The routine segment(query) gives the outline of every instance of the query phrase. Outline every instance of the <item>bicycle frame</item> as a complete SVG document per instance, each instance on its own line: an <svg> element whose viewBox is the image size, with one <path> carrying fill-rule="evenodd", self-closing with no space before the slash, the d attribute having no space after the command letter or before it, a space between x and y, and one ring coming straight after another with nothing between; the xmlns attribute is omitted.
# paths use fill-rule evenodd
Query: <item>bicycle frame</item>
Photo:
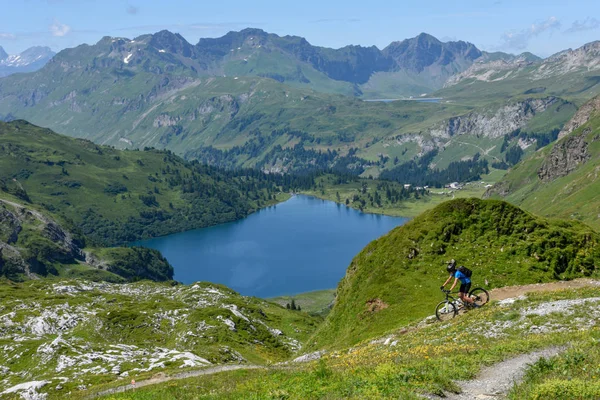
<svg viewBox="0 0 600 400"><path fill-rule="evenodd" d="M451 293L445 293L445 300L448 301L453 304L457 307L457 310L462 304L463 306L463 302L456 298L450 295ZM453 292L452 294L455 294L459 292L457 292Z"/></svg>
<svg viewBox="0 0 600 400"><path fill-rule="evenodd" d="M460 298L456 298L450 295L453 294L457 294L460 292L448 292L444 291L445 295L445 300L453 304L456 308L457 312L465 308L465 304Z"/></svg>

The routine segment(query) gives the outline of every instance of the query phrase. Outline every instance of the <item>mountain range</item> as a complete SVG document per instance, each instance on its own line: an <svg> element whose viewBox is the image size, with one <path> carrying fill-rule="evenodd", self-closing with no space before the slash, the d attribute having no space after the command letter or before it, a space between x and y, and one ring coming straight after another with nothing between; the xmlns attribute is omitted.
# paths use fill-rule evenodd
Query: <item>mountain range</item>
<svg viewBox="0 0 600 400"><path fill-rule="evenodd" d="M55 54L49 47L44 47L38 46L32 47L20 53L21 54L11 55L7 54L4 49L0 46L0 77L4 77L16 73L36 71L44 66Z"/></svg>
<svg viewBox="0 0 600 400"><path fill-rule="evenodd" d="M150 35L142 35L133 40L105 37L95 45L101 48L103 43L114 43L119 47L110 52L109 57L121 59L127 64L135 64L145 57L144 50L155 51L173 56L185 67L197 73L215 76L251 76L268 77L293 86L304 87L326 92L359 95L367 97L393 93L394 97L416 95L441 88L449 77L466 69L476 60L504 59L511 60L516 57L505 53L489 53L480 51L475 45L462 41L443 42L428 34L422 33L414 38L393 42L382 50L374 46L368 47L350 45L339 49L335 49L313 46L305 38L294 36L280 36L258 29L248 28L238 32L230 32L219 38L203 38L195 45L190 44L180 35L165 31ZM39 68L55 54L48 48L34 47L18 55L0 57L0 65L23 67L36 61ZM131 58L125 62L127 51L131 52ZM387 81L393 81L392 87L387 86ZM323 85L328 79L333 81Z"/></svg>
<svg viewBox="0 0 600 400"><path fill-rule="evenodd" d="M392 43L381 51L378 47L348 46L338 49L333 49L314 46L301 37L270 34L258 29L246 29L239 32L231 32L218 39L201 39L195 47L212 61L213 70L228 75L253 76L266 76L297 87L305 86L316 90L370 97L375 97L392 93L402 96L416 95L434 90L442 86L446 78L465 69L484 54L472 44L461 41L444 43L430 35L423 33L414 38ZM325 77L334 81L325 86L321 85ZM395 80L393 87L387 87L386 80Z"/></svg>
<svg viewBox="0 0 600 400"><path fill-rule="evenodd" d="M255 167L272 172L313 168L343 168L352 173L377 176L381 172L435 151L430 167L445 168L451 163L482 157L492 163L504 163L505 152L518 144L527 153L535 149L511 135L509 147L503 145L504 137L518 130L528 133L528 141L547 144L582 104L600 91L595 43L542 60L531 54L485 53L468 42L442 42L427 34L393 43L381 51L375 47L349 46L337 50L314 46L301 37L273 35L258 29L247 29L214 39L202 39L194 46L180 35L165 31L132 39L105 37L97 43L63 50L36 73L0 78L0 119L22 118L65 134L123 148L163 147L186 157L225 167ZM415 101L369 102L357 98L406 95L435 91L431 95L444 98L427 103Z"/></svg>

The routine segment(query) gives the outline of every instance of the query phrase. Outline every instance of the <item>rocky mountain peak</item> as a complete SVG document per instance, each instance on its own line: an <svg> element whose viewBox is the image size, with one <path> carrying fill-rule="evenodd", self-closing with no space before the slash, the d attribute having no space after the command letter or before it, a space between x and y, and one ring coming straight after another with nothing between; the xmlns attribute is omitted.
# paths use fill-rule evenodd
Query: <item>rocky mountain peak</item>
<svg viewBox="0 0 600 400"><path fill-rule="evenodd" d="M18 72L30 72L38 70L46 64L55 54L49 47L34 46L26 50L19 54L9 55L0 47L0 77L6 76Z"/></svg>
<svg viewBox="0 0 600 400"><path fill-rule="evenodd" d="M470 43L462 41L454 42L442 42L433 36L426 33L421 33L416 37L392 43L383 50L384 54L393 58L400 67L418 72L422 71L427 67L435 64L439 64L445 66L456 61L464 61L470 63L481 56L481 51L474 45Z"/></svg>
<svg viewBox="0 0 600 400"><path fill-rule="evenodd" d="M409 41L415 41L420 44L441 44L442 42L435 37L427 33L423 32L419 34L419 35L412 39L406 39Z"/></svg>
<svg viewBox="0 0 600 400"><path fill-rule="evenodd" d="M594 41L574 50L569 49L558 53L544 60L534 75L532 79L544 79L553 76L558 76L563 75L580 70L595 71L600 70L600 41Z"/></svg>
<svg viewBox="0 0 600 400"><path fill-rule="evenodd" d="M245 42L250 41L256 43L264 44L269 38L279 38L279 36L265 32L261 29L255 28L246 28L240 31L231 31L219 38L201 38L197 44L196 47L206 51L214 52L220 56L227 54L227 51L242 46Z"/></svg>
<svg viewBox="0 0 600 400"><path fill-rule="evenodd" d="M187 40L177 33L173 33L167 30L163 30L153 35L152 35L148 45L155 47L160 51L172 53L181 55L185 57L189 57L193 58L194 54L194 46L190 44Z"/></svg>
<svg viewBox="0 0 600 400"><path fill-rule="evenodd" d="M21 57L32 61L39 59L43 57L51 58L55 54L49 47L45 46L35 46L29 48L21 53L20 54Z"/></svg>
<svg viewBox="0 0 600 400"><path fill-rule="evenodd" d="M600 55L600 41L595 41L586 44L574 50L570 49L564 50L553 55L547 58L545 61L550 62L559 62L569 58L578 57L596 57Z"/></svg>
<svg viewBox="0 0 600 400"><path fill-rule="evenodd" d="M266 37L270 34L261 29L248 27L240 31L239 34L244 37Z"/></svg>
<svg viewBox="0 0 600 400"><path fill-rule="evenodd" d="M520 59L525 61L534 62L540 61L543 59L530 52L523 52L517 56L517 59Z"/></svg>

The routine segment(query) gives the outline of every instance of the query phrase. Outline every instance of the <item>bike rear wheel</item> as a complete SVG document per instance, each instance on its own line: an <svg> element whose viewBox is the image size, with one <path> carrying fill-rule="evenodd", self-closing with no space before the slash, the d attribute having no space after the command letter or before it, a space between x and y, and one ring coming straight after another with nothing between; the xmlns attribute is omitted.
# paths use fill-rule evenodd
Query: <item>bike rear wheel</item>
<svg viewBox="0 0 600 400"><path fill-rule="evenodd" d="M446 321L451 319L455 317L458 312L454 303L449 301L442 301L437 305L436 310L436 316L438 320L442 321Z"/></svg>
<svg viewBox="0 0 600 400"><path fill-rule="evenodd" d="M490 295L489 294L485 289L477 287L479 288L477 288L472 289L469 293L469 297L473 299L475 304L482 306L487 303L488 303L490 299Z"/></svg>

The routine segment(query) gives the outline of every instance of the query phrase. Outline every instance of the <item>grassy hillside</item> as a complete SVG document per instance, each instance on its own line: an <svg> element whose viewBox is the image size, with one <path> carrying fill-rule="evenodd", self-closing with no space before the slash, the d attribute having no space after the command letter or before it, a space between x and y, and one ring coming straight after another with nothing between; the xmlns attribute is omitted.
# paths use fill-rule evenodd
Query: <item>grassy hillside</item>
<svg viewBox="0 0 600 400"><path fill-rule="evenodd" d="M420 317L430 315L436 304L443 298L439 288L447 276L443 262L453 258L474 271L474 283L489 288L512 284L533 283L586 275L597 275L600 261L600 235L582 223L550 220L534 216L505 202L474 199L458 199L443 203L368 245L352 262L338 287L336 302L331 312L314 337L311 347L315 348L349 345L385 332Z"/></svg>
<svg viewBox="0 0 600 400"><path fill-rule="evenodd" d="M596 229L600 229L600 199L597 195L600 191L600 179L598 179L597 169L600 164L600 143L598 139L600 132L600 112L596 111L589 116L589 121L558 142L533 154L525 160L514 167L486 196L501 197L530 211L540 215L583 221ZM541 171L549 171L550 176L546 177Z"/></svg>
<svg viewBox="0 0 600 400"><path fill-rule="evenodd" d="M285 181L280 175L266 175L253 171L225 172L195 163L188 163L169 152L151 150L145 151L121 151L109 147L96 145L88 141L68 138L22 121L0 124L0 190L35 208L51 213L70 230L81 233L96 244L112 245L230 221L241 218L260 207L276 202L281 190L288 191L295 182L291 177Z"/></svg>
<svg viewBox="0 0 600 400"><path fill-rule="evenodd" d="M318 320L301 312L292 312L278 305L254 298L244 297L222 286L208 283L198 283L188 286L145 282L130 284L95 283L81 280L43 280L17 284L0 279L0 296L3 300L0 306L0 370L2 374L0 398L13 398L3 391L13 386L30 381L46 381L46 389L56 398L65 398L89 386L148 378L158 373L172 373L217 364L264 364L288 358L302 347L302 342L313 332Z"/></svg>
<svg viewBox="0 0 600 400"><path fill-rule="evenodd" d="M423 395L430 397L444 397L461 392L463 381L473 379L484 368L519 355L557 346L568 346L567 350L552 358L542 358L530 366L524 366L527 370L525 381L511 390L508 397L512 400L571 399L596 399L600 394L600 388L597 383L599 329L596 321L598 303L597 288L535 294L531 294L516 301L489 305L484 309L466 314L449 322L422 326L415 323L403 326L386 336L346 349L329 353L319 360L304 364L293 364L261 370L238 371L168 382L104 397L112 400L179 399L275 399L421 399ZM78 392L75 399L90 394ZM548 313L550 308L561 311Z"/></svg>

